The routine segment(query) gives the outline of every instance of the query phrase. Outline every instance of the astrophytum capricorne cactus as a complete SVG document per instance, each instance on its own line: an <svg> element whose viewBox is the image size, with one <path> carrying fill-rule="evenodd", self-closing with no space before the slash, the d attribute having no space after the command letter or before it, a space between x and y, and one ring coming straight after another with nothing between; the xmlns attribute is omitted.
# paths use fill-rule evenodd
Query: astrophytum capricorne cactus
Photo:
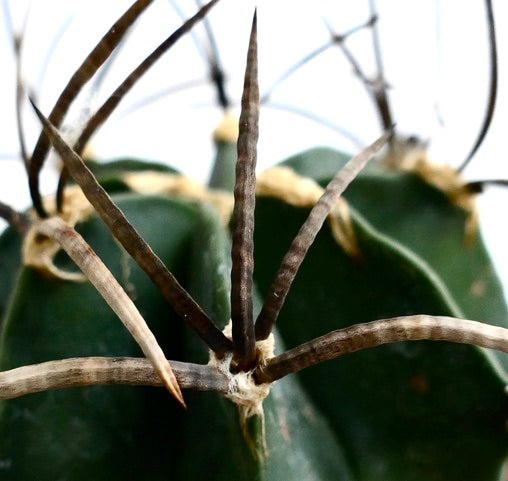
<svg viewBox="0 0 508 481"><path fill-rule="evenodd" d="M25 158L34 210L22 214L2 204L1 213L12 225L0 238L0 311L2 316L0 354L0 480L220 479L249 480L499 480L507 447L506 354L508 347L507 312L500 286L478 233L464 235L475 211L471 192L463 192L459 201L419 172L395 169L382 160L364 166L385 144L394 145L390 130L355 157L324 149L306 151L255 177L259 107L256 16L250 34L238 138L217 133L217 160L209 189L161 165L129 160L99 163L80 159L87 142L140 76L218 2L213 0L179 28L138 67L91 118L76 143L69 147L57 130L74 96L116 48L132 23L151 2L138 0L115 24L79 68L47 118L33 105L44 127L32 155ZM51 145L65 164L56 199L41 198L37 177ZM234 181L229 169L236 162Z"/></svg>

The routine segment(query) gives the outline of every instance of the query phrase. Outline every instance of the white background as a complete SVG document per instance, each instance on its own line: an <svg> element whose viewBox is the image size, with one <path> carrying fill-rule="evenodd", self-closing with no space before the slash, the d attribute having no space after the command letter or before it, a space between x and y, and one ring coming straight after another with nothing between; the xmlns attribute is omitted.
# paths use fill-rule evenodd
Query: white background
<svg viewBox="0 0 508 481"><path fill-rule="evenodd" d="M397 131L430 139L430 154L434 161L459 166L474 142L486 104L488 76L487 33L483 1L379 0L381 45ZM189 175L206 181L213 157L211 133L222 117L213 89L206 81L208 66L191 36L185 37L148 73L122 102L117 112L93 139L91 147L97 157L138 156L147 159L165 161ZM25 42L22 57L22 74L28 88L35 92L39 106L47 115L63 87L78 65L115 20L129 7L130 1L18 0L9 2L15 30L20 30L27 17ZM260 85L262 93L290 66L330 39L325 21L339 34L369 19L368 1L322 0L266 0L258 2ZM381 133L377 116L365 90L336 46L302 68L274 91L271 100L306 110L348 130L366 144ZM66 136L72 137L86 118L139 62L182 22L169 0L157 0L138 21L118 55L97 94L86 90L74 105L65 123ZM0 200L20 208L29 206L27 183L19 158L14 109L15 69L8 28L5 22L0 27L0 55L2 70L0 77ZM300 150L324 144L353 153L357 148L335 131L302 117L267 107L262 109L258 164L261 170ZM499 102L488 138L464 174L469 179L508 178L508 160L504 139L508 135L507 48L508 2L494 1L499 49ZM216 36L222 62L228 79L227 90L236 106L240 97L247 41L254 4L248 0L221 0L209 17ZM480 199L481 226L505 286L508 286L508 236L505 218L508 191L491 187ZM375 74L370 31L365 30L349 38L347 44L369 75ZM203 85L169 95L146 107L127 113L136 102L165 88L199 80ZM35 141L40 129L28 105L23 112L30 147ZM44 193L55 191L55 161L48 162L41 179ZM179 0L178 5L189 17L197 6L193 0ZM202 26L196 29L197 43L207 44Z"/></svg>

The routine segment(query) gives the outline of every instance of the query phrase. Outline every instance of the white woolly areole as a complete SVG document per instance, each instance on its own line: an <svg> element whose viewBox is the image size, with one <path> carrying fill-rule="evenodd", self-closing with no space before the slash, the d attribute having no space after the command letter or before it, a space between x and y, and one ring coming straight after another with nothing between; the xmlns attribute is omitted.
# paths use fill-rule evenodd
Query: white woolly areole
<svg viewBox="0 0 508 481"><path fill-rule="evenodd" d="M218 359L214 352L210 351L210 359L208 365L216 368L226 375L229 380L229 385L228 392L225 396L238 406L242 420L243 421L254 415L259 415L263 417L262 403L269 393L272 383L256 384L253 378L253 371L245 372L240 372L235 374L231 373L230 369L233 353L226 354L222 359ZM257 341L255 347L258 360L258 364L265 365L267 361L274 356L274 338L272 333L266 340ZM232 323L230 321L223 331L224 335L229 339L232 339Z"/></svg>

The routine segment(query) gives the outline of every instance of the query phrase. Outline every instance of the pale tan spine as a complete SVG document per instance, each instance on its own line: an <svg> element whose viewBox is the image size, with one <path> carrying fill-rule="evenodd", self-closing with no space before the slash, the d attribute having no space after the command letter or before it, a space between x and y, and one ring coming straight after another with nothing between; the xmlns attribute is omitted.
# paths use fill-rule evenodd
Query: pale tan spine
<svg viewBox="0 0 508 481"><path fill-rule="evenodd" d="M58 217L52 217L39 223L38 232L52 238L59 243L69 256L78 266L117 315L132 335L141 348L143 352L152 363L164 384L177 400L184 405L182 394L175 376L158 343L145 321L132 301L105 265L81 236L73 228Z"/></svg>
<svg viewBox="0 0 508 481"><path fill-rule="evenodd" d="M473 321L443 316L415 315L380 320L356 325L335 331L305 343L271 359L266 366L257 368L256 379L260 382L272 382L289 374L322 362L353 352L395 342L424 340L437 341L445 341L466 344L508 352L508 329Z"/></svg>
<svg viewBox="0 0 508 481"><path fill-rule="evenodd" d="M162 386L162 382L149 360L138 358L118 358L91 357L87 358L72 358L25 366L0 373L0 400L10 399L38 392L69 387L114 384ZM205 365L201 365L171 361L172 368L182 388L203 391L212 391L224 394L228 392L229 380L222 372Z"/></svg>

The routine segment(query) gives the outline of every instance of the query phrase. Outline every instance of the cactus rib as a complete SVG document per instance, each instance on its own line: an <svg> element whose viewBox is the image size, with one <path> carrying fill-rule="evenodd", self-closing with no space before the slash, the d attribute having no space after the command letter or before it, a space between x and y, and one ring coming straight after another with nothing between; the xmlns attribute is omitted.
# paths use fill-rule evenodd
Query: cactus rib
<svg viewBox="0 0 508 481"><path fill-rule="evenodd" d="M266 339L271 332L293 281L307 252L333 206L344 191L370 159L385 145L392 132L387 132L373 143L350 160L344 167L329 183L319 200L310 212L308 217L300 229L283 259L267 295L262 309L256 321L255 331L257 339Z"/></svg>

